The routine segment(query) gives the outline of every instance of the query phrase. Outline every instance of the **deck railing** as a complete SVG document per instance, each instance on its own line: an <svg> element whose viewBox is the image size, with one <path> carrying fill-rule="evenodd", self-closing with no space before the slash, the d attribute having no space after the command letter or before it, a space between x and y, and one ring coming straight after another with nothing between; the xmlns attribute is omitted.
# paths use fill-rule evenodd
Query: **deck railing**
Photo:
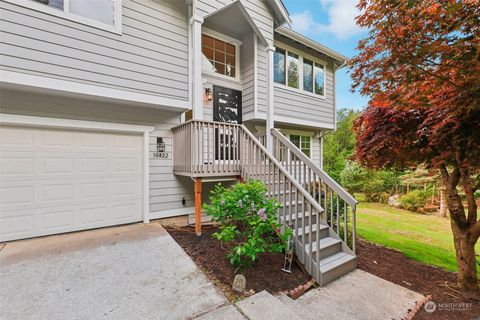
<svg viewBox="0 0 480 320"><path fill-rule="evenodd" d="M296 181L302 185L305 190L324 208L324 220L328 222L329 226L336 232L351 249L354 253L356 249L356 206L359 202L326 173L316 165L296 146L277 129L272 129L273 141L273 147L275 158L280 161L283 166Z"/></svg>
<svg viewBox="0 0 480 320"><path fill-rule="evenodd" d="M174 172L177 174L195 177L216 176L236 176L240 175L240 153L239 136L241 129L240 125L216 122L198 121L191 120L173 128L174 160Z"/></svg>

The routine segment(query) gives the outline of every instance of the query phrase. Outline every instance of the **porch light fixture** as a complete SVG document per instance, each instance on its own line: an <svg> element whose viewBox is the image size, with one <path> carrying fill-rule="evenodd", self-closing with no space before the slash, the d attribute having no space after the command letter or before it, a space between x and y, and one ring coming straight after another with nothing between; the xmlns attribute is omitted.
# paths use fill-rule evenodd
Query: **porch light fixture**
<svg viewBox="0 0 480 320"><path fill-rule="evenodd" d="M208 102L212 101L213 97L212 99L212 90L209 88L205 88L204 91L204 102Z"/></svg>

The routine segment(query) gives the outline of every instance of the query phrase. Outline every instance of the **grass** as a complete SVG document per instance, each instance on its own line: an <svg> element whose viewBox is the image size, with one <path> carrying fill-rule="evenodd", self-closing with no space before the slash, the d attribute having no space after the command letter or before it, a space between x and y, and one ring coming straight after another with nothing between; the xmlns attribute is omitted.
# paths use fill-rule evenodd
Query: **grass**
<svg viewBox="0 0 480 320"><path fill-rule="evenodd" d="M414 213L409 211L394 208L385 204L361 202L357 210L357 233L361 238L380 245L400 251L408 257L423 263L443 268L449 271L457 271L457 266L453 242L453 238L449 218L444 218ZM476 253L480 253L480 243L476 244ZM480 268L476 268L480 275Z"/></svg>

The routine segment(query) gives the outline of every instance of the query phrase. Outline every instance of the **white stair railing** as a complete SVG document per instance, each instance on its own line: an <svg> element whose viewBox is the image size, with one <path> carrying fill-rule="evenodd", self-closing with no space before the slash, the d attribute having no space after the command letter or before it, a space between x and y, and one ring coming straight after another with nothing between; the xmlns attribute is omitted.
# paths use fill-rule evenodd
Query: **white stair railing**
<svg viewBox="0 0 480 320"><path fill-rule="evenodd" d="M318 283L322 283L321 279L320 264L320 254L313 254L314 246L309 244L316 244L316 253L320 252L320 222L315 224L309 223L308 216L316 216L320 217L324 210L320 204L294 178L275 158L246 127L242 125L240 133L241 175L245 180L252 179L263 181L267 186L269 196L275 199L282 204L279 217L280 221L285 227L289 221L288 225L292 230L294 239L297 244L295 248L296 253L300 261L304 266L307 271ZM308 233L308 237L299 235Z"/></svg>
<svg viewBox="0 0 480 320"><path fill-rule="evenodd" d="M301 184L324 209L324 218L332 228L352 250L355 254L356 248L356 206L359 202L326 173L316 165L296 146L277 129L272 129L274 153L275 157L297 182ZM349 238L349 214L351 217L351 235Z"/></svg>

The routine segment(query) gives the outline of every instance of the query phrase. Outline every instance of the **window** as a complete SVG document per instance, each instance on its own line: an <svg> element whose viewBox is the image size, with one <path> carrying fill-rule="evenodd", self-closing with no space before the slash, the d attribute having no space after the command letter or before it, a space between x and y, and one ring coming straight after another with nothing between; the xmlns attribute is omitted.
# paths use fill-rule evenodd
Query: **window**
<svg viewBox="0 0 480 320"><path fill-rule="evenodd" d="M214 67L216 73L227 76L235 78L236 76L236 52L237 50L236 45L232 44L205 34L202 34L202 52L207 59Z"/></svg>
<svg viewBox="0 0 480 320"><path fill-rule="evenodd" d="M299 56L293 53L289 52L288 53L287 59L288 71L288 86L294 88L299 88L299 73L298 69L299 61Z"/></svg>
<svg viewBox="0 0 480 320"><path fill-rule="evenodd" d="M285 50L280 49L276 48L274 55L274 81L278 83L285 84L286 77L285 64Z"/></svg>
<svg viewBox="0 0 480 320"><path fill-rule="evenodd" d="M104 29L111 31L120 32L121 28L121 0L17 0L15 3L54 15L58 16L81 23Z"/></svg>
<svg viewBox="0 0 480 320"><path fill-rule="evenodd" d="M315 93L319 95L324 95L324 66L320 64L316 63L315 64Z"/></svg>
<svg viewBox="0 0 480 320"><path fill-rule="evenodd" d="M313 62L306 59L304 59L303 62L303 89L304 91L313 92Z"/></svg>
<svg viewBox="0 0 480 320"><path fill-rule="evenodd" d="M302 151L306 156L310 157L311 142L311 138L310 136L302 135L295 135L291 134L290 137L290 141Z"/></svg>

